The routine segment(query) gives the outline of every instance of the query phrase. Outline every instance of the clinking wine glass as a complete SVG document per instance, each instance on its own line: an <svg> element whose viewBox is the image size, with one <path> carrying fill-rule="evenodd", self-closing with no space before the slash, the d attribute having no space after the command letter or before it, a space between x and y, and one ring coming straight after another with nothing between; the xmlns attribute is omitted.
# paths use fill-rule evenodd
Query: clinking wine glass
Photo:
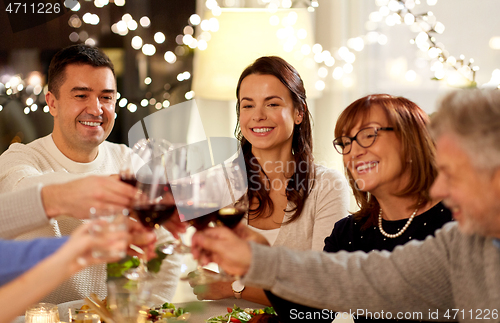
<svg viewBox="0 0 500 323"><path fill-rule="evenodd" d="M168 147L165 141L150 138L142 144L137 152L143 163L136 173L136 187L138 190L133 202L132 209L134 215L141 222L143 226L153 229L158 228L173 215L176 209L171 189L166 173L166 152ZM129 270L125 273L125 277L134 280L140 279L142 275L147 274L147 268L145 265L145 258L139 257L140 263L139 267ZM136 247L135 250L141 253L141 249ZM141 255L146 255L143 251Z"/></svg>
<svg viewBox="0 0 500 323"><path fill-rule="evenodd" d="M133 186L136 186L137 182L136 176L135 174L136 168L141 167L139 166L145 163L142 160L141 155L146 152L146 148L148 144L148 139L140 139L132 148L128 150L126 159L120 168L119 173L120 179L121 181Z"/></svg>
<svg viewBox="0 0 500 323"><path fill-rule="evenodd" d="M190 224L198 230L203 230L210 226L223 225L233 229L242 219L248 211L249 204L247 195L246 174L242 168L237 164L220 164L204 172L191 176L190 181L185 183L183 198L176 199L179 212ZM209 272L198 266L197 270L189 274L186 279L195 284L205 284L216 281L235 281L237 277L230 276L221 271L219 274Z"/></svg>
<svg viewBox="0 0 500 323"><path fill-rule="evenodd" d="M223 225L232 229L238 225L238 224L248 212L249 206L249 202L247 192L248 185L247 184L247 177L245 169L235 162L228 165L222 165L222 169L224 176L222 181L226 183L227 187L227 191L223 193L222 205L226 205L218 211L217 218L218 223ZM224 187L223 183L219 184Z"/></svg>
<svg viewBox="0 0 500 323"><path fill-rule="evenodd" d="M196 146L177 143L171 145L168 150L166 162L167 174L175 199L181 199L185 195L186 181L190 181L189 177L192 173L196 174L204 169L205 165L203 153L201 148ZM190 247L184 244L181 234L181 238L164 243L157 246L159 250L168 255L175 253L182 254L186 254L190 252Z"/></svg>
<svg viewBox="0 0 500 323"><path fill-rule="evenodd" d="M197 230L202 230L210 226L216 225L218 211L221 207L216 181L213 180L213 170L209 169L178 180L177 183L175 197L179 215L183 221L187 221L191 225ZM196 270L189 273L187 277L180 278L183 280L189 280L190 284L194 278L201 283L199 284L208 283L210 273L205 270L198 264Z"/></svg>
<svg viewBox="0 0 500 323"><path fill-rule="evenodd" d="M222 205L226 205L218 211L217 218L217 225L223 225L231 229L234 229L248 213L249 207L247 176L245 169L235 162L228 165L223 165L224 179L229 190L224 195ZM240 278L236 276L227 274L220 267L218 275L213 275L211 278L212 281L234 281Z"/></svg>
<svg viewBox="0 0 500 323"><path fill-rule="evenodd" d="M172 145L170 142L164 139L149 138L149 139L142 138L134 144L131 149L128 150L127 158L126 159L120 168L119 172L120 180L135 187L137 183L136 174L144 165L148 163L159 154L164 154Z"/></svg>

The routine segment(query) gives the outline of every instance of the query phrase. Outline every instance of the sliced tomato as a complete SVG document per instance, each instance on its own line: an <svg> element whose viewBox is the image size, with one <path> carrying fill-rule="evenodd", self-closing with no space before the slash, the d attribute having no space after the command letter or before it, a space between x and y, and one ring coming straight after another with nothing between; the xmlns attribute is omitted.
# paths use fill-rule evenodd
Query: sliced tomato
<svg viewBox="0 0 500 323"><path fill-rule="evenodd" d="M227 312L230 313L234 310L230 307L227 307Z"/></svg>
<svg viewBox="0 0 500 323"><path fill-rule="evenodd" d="M237 323L242 323L239 319L232 317L230 318L230 322Z"/></svg>

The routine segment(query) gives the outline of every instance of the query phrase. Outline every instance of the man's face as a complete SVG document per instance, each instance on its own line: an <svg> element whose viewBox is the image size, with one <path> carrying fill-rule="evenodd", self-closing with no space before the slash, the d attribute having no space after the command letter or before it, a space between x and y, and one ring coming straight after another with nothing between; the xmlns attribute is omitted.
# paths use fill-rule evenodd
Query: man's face
<svg viewBox="0 0 500 323"><path fill-rule="evenodd" d="M450 208L455 219L458 223L461 231L468 234L478 234L486 236L500 237L500 169L494 172L478 170L472 163L469 156L460 145L459 138L452 134L442 134L436 142L437 154L438 176L431 189L431 195L437 199L442 199L446 206Z"/></svg>
<svg viewBox="0 0 500 323"><path fill-rule="evenodd" d="M46 97L51 113L54 118L54 125L53 138L59 149L68 157L76 161L83 161L77 156L81 156L82 152L95 155L99 146L108 136L113 128L116 98L116 82L111 69L104 67L94 67L82 64L83 65L69 65L65 68L64 81L59 89L57 98L53 93L49 92ZM91 159L96 157L91 155Z"/></svg>

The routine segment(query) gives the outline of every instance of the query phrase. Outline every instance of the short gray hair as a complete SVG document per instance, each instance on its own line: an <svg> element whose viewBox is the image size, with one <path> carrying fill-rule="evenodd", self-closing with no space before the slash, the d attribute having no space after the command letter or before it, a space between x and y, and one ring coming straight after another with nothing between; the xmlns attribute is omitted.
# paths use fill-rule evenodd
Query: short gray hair
<svg viewBox="0 0 500 323"><path fill-rule="evenodd" d="M451 92L446 95L441 99L437 112L432 116L431 127L432 134L436 138L445 133L450 133L454 134L460 138L461 145L468 153L476 167L488 170L494 169L500 165L500 90L463 89Z"/></svg>

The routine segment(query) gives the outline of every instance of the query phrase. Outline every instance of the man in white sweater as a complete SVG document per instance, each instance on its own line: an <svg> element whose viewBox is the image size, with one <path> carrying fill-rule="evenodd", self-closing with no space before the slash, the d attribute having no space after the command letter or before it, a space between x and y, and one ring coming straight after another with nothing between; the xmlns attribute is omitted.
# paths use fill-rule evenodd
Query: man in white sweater
<svg viewBox="0 0 500 323"><path fill-rule="evenodd" d="M321 309L322 318L332 318L330 310L378 319L400 319L426 321L445 320L466 322L489 321L498 322L500 318L500 107L500 90L459 90L445 96L431 124L436 141L439 174L430 192L436 200L442 200L450 208L456 221L446 225L424 241L412 241L396 248L390 253L386 251L322 253L316 252L296 252L282 248L271 248L242 240L226 228L213 228L194 234L192 252L204 262L209 254L227 273L241 276L244 284L263 288L286 300ZM307 313L291 312L283 322L311 320ZM237 227L243 237L245 227Z"/></svg>
<svg viewBox="0 0 500 323"><path fill-rule="evenodd" d="M0 193L14 191L24 188L35 186L45 200L58 199L57 209L47 207L44 216L34 211L30 217L10 217L4 214L0 215L0 238L30 239L39 237L64 236L69 235L87 218L90 207L100 208L109 206L128 207L136 192L134 188L120 181L117 176L113 177L104 175L118 174L120 168L127 158L128 146L105 142L114 125L115 106L117 91L113 64L105 54L96 48L80 44L65 48L54 56L49 67L47 104L54 119L53 133L28 144L13 144L0 157ZM83 298L93 292L104 298L106 292L106 277L105 266L101 265L88 268L69 279L43 301L59 303ZM178 257L170 256L162 264L157 302L167 301L173 297L178 279L180 265ZM170 235L167 230L161 229L157 232L159 240L169 239ZM42 185L58 184L55 190L43 190ZM26 199L25 203L39 203L38 197ZM80 181L72 181L86 177Z"/></svg>

